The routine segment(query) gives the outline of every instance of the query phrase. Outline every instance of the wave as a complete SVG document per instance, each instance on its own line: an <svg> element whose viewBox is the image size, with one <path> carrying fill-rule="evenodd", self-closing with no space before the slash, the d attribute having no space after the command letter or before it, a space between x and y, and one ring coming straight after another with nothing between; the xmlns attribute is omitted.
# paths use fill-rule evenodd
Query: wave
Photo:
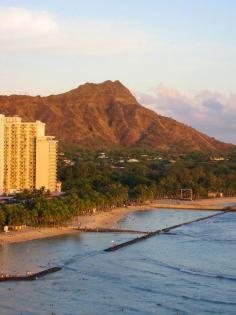
<svg viewBox="0 0 236 315"><path fill-rule="evenodd" d="M67 267L72 264L79 261L82 261L89 258L96 256L100 254L103 254L103 251L99 250L95 250L97 251L92 251L83 255L80 254L74 255L72 257L58 261L58 263L60 266Z"/></svg>
<svg viewBox="0 0 236 315"><path fill-rule="evenodd" d="M181 231L180 231L175 235L180 236L188 238L188 239L182 241L185 242L200 242L198 241L207 242L236 242L236 238L233 236L229 238L223 238L223 235L222 238L212 237L214 235L202 234L191 234L185 233ZM215 232L214 234L216 234Z"/></svg>
<svg viewBox="0 0 236 315"><path fill-rule="evenodd" d="M222 239L218 238L220 239L214 238L216 239L211 238L213 239L209 238L202 238L201 241L216 242L234 242L235 244L236 240L235 238L227 239Z"/></svg>
<svg viewBox="0 0 236 315"><path fill-rule="evenodd" d="M182 294L178 294L178 292L174 293L173 293L169 291L164 291L160 289L154 288L156 289L152 289L141 286L132 286L133 289L144 292L154 294L160 294L164 296L168 296L179 299L180 298L187 300L194 301L209 303L217 304L222 305L230 305L235 306L236 304L235 302L229 301L223 301L223 300L207 298L199 296L200 297L192 296L190 292L190 295ZM178 309L170 307L169 305L165 305L164 303L157 303L156 305L160 307L171 310L179 311Z"/></svg>
<svg viewBox="0 0 236 315"><path fill-rule="evenodd" d="M198 297L200 298L196 297L183 295L181 297L184 299L189 300L202 302L211 303L222 305L228 305L235 306L236 304L235 302L222 301L222 300L209 299Z"/></svg>
<svg viewBox="0 0 236 315"><path fill-rule="evenodd" d="M177 266L173 265L160 261L156 260L148 259L149 262L152 262L156 264L165 268L188 274L190 274L201 277L205 277L219 279L227 280L232 281L236 281L236 275L231 275L221 274L209 272L202 271L197 269L191 269L184 266Z"/></svg>
<svg viewBox="0 0 236 315"><path fill-rule="evenodd" d="M199 238L199 234L190 234L182 232L183 231L179 231L175 234L178 236L184 236L194 238Z"/></svg>
<svg viewBox="0 0 236 315"><path fill-rule="evenodd" d="M65 265L62 267L67 270L79 273L80 273L82 272L77 269L69 267Z"/></svg>
<svg viewBox="0 0 236 315"><path fill-rule="evenodd" d="M206 272L204 272L196 270L181 268L180 270L181 272L195 275L203 277L207 277L219 279L223 279L227 280L236 281L236 277L232 275L226 275L214 273Z"/></svg>

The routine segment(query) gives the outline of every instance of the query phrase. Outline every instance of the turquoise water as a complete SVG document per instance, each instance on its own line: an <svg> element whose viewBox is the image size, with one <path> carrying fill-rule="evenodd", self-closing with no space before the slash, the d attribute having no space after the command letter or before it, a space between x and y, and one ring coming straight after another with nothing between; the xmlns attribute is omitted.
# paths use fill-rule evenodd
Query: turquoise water
<svg viewBox="0 0 236 315"><path fill-rule="evenodd" d="M142 242L112 253L107 253L102 250L109 247L112 241L118 243L136 236L128 234L76 234L32 241L24 243L9 245L0 249L0 269L11 273L31 271L37 271L50 265L59 265L63 267L62 271L33 282L5 283L0 283L0 315L24 314L33 315L55 314L60 315L91 314L176 314L236 314L236 213L227 213L220 216L176 229L173 234L157 236ZM132 213L118 223L120 227L147 230L154 230L204 216L208 216L209 212L197 211L152 210Z"/></svg>

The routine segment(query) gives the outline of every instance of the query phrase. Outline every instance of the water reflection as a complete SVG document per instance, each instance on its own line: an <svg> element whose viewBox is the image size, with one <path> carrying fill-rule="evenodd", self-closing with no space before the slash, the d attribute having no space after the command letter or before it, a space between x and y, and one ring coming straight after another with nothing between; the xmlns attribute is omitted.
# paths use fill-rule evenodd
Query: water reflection
<svg viewBox="0 0 236 315"><path fill-rule="evenodd" d="M236 314L235 298L236 286L236 213L228 213L221 216L176 229L173 235L162 235L113 253L106 253L102 250L108 247L112 239L117 243L133 238L135 235L121 234L99 234L94 233L65 235L48 239L42 239L24 243L5 246L0 249L0 267L9 272L24 272L28 270L37 270L50 264L63 266L63 271L34 282L12 283L1 283L0 288L0 315L27 314L102 314L178 314L216 314ZM208 215L208 213L201 211L194 211L152 210L150 211L134 212L121 221L119 225L125 228L154 230L195 218Z"/></svg>

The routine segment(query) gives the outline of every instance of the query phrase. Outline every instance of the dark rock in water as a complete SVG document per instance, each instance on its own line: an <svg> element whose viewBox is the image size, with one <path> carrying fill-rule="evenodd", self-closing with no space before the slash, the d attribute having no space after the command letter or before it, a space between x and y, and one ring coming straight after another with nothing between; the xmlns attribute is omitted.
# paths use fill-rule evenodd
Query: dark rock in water
<svg viewBox="0 0 236 315"><path fill-rule="evenodd" d="M54 273L61 270L63 268L59 267L53 267L48 269L47 269L37 273L25 275L1 275L0 278L0 282L15 281L30 281L37 280L37 279L45 276L49 274Z"/></svg>

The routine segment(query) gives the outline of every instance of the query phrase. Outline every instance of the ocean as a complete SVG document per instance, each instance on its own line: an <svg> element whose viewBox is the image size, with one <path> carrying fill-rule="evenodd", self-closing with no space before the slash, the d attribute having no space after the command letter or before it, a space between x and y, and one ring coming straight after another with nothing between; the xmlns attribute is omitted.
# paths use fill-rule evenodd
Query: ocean
<svg viewBox="0 0 236 315"><path fill-rule="evenodd" d="M37 271L50 266L62 266L62 271L47 276L36 281L12 283L0 283L0 315L74 315L81 314L85 315L128 314L152 315L223 314L236 314L236 213L226 213L219 216L175 229L169 234L157 236L114 252L109 253L102 251L113 243L117 243L134 238L135 234L103 233L81 233L31 241L23 243L7 245L0 248L0 271L12 273L31 271ZM158 209L154 209L146 211L135 211L127 216L115 225L122 228L137 229L145 231L151 231L212 214L212 212L200 211Z"/></svg>

